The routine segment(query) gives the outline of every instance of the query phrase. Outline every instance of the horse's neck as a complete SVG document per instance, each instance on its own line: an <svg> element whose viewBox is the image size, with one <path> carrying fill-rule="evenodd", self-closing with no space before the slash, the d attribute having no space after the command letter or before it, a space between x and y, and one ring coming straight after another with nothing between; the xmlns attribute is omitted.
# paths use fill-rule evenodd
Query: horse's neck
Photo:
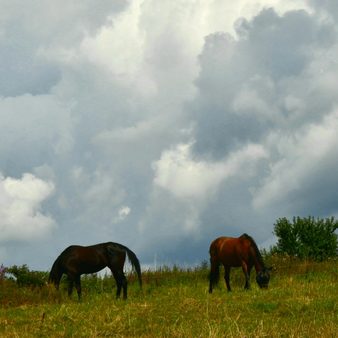
<svg viewBox="0 0 338 338"><path fill-rule="evenodd" d="M263 264L260 262L259 261L256 256L254 259L254 264L256 272L260 272L260 271L264 270L264 264Z"/></svg>
<svg viewBox="0 0 338 338"><path fill-rule="evenodd" d="M255 248L252 248L253 252L252 250L252 256L254 263L254 265L256 272L260 272L260 271L264 270L264 264L262 258L259 258L257 254L254 249Z"/></svg>

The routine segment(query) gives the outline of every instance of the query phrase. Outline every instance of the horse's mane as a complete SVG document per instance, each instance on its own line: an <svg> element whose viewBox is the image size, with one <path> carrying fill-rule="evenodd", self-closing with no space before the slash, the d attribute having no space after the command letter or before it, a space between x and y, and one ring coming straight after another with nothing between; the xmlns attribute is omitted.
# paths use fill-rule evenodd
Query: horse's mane
<svg viewBox="0 0 338 338"><path fill-rule="evenodd" d="M49 276L49 282L50 282L54 283L58 281L60 277L60 273L62 276L62 268L61 268L64 257L69 250L71 250L72 246L69 246L61 252L59 256L57 257L52 266Z"/></svg>
<svg viewBox="0 0 338 338"><path fill-rule="evenodd" d="M249 240L251 244L255 251L257 258L259 262L263 267L265 266L263 260L262 256L258 248L256 243L252 237L245 233L240 236L240 237Z"/></svg>
<svg viewBox="0 0 338 338"><path fill-rule="evenodd" d="M60 273L59 267L60 257L62 255L59 255L53 264L49 275L48 281L51 283L55 283L57 280Z"/></svg>

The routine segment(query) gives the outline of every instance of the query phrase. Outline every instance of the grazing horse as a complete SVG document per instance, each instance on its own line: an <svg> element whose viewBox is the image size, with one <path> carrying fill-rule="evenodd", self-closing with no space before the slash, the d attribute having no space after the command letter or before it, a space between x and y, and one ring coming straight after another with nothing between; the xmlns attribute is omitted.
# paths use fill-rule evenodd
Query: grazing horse
<svg viewBox="0 0 338 338"><path fill-rule="evenodd" d="M123 298L127 299L127 280L124 274L123 269L125 261L127 255L132 265L135 269L137 273L140 286L142 286L140 263L134 252L121 244L110 242L87 246L72 245L68 247L58 256L53 265L49 277L49 282L54 283L57 290L59 287L60 281L63 274L66 274L68 278L68 295L71 296L73 288L73 284L75 284L79 300L81 299L81 288L80 275L85 274L94 273L99 271L106 267L110 269L117 283L117 290L116 297L119 298L121 293L121 289L123 288Z"/></svg>
<svg viewBox="0 0 338 338"><path fill-rule="evenodd" d="M250 289L250 273L253 266L255 267L256 273L256 281L260 288L267 288L269 281L271 268L266 268L261 255L255 242L249 235L244 234L237 238L227 237L219 237L212 242L209 249L210 257L211 269L209 277L210 284L209 285L209 293L212 293L213 286L217 284L219 280L219 273L220 263L224 266L225 273L224 277L228 291L231 291L230 282L230 271L231 267L241 267L245 276L245 289Z"/></svg>

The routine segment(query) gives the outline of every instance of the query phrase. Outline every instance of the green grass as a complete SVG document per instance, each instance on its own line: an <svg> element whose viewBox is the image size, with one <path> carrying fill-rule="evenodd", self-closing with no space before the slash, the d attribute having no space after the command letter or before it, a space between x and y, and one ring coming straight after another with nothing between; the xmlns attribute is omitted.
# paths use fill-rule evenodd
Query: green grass
<svg viewBox="0 0 338 338"><path fill-rule="evenodd" d="M243 291L244 277L241 271L233 269L231 279L233 292L227 293L222 279L218 288L210 295L208 291L207 270L196 269L190 271L164 268L156 272L147 272L143 273L144 287L140 290L133 276L130 277L128 301L116 300L113 279L85 278L83 282L83 301L77 302L75 293L72 299L68 299L65 289L58 293L51 287L46 286L39 289L19 288L12 282L4 280L0 285L0 337L7 337L237 337L338 337L337 289L338 283L338 262L334 261L319 263L299 262L288 259L283 261L279 258L272 262L280 268L274 272L268 290L260 290L254 281L255 272L252 277L252 290Z"/></svg>

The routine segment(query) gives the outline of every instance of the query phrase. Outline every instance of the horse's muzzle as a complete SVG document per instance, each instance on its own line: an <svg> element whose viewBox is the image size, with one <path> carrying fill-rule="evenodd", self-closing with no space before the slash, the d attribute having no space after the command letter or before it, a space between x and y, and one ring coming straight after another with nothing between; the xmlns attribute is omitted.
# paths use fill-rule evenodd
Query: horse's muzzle
<svg viewBox="0 0 338 338"><path fill-rule="evenodd" d="M259 285L261 289L268 289L268 284L262 284L260 285Z"/></svg>

